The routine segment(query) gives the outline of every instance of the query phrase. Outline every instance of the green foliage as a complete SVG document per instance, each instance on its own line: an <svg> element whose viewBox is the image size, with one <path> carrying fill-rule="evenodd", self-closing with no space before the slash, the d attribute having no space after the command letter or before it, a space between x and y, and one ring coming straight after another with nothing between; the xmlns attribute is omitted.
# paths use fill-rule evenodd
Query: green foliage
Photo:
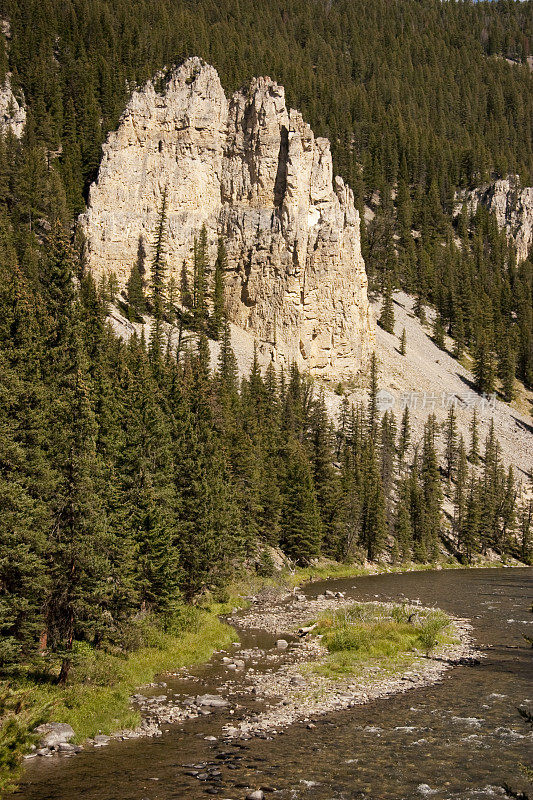
<svg viewBox="0 0 533 800"><path fill-rule="evenodd" d="M393 331L392 285L415 292L418 315L432 302L444 330L455 337L457 353L474 352L479 390L488 391L494 383L496 355L504 396L512 397L514 376L532 382L531 261L518 263L492 217L483 209L451 219L454 192L509 170L532 179L530 71L495 55L524 60L532 27L524 3L505 6L505 38L499 4L340 2L327 8L298 0L288 9L273 0L263 7L245 0L236 16L232 3L150 4L145 1L48 2L5 0L3 11L14 31L8 51L0 51L0 70L11 69L15 91L24 90L29 119L22 140L0 136L0 492L5 504L0 526L0 662L4 670L49 663L50 677L83 695L79 678L102 689L102 704L112 707L105 674L120 678L127 654L149 649L150 669L162 666L158 656L179 626L174 611L182 600L219 592L243 562L268 545L278 546L297 563L312 566L314 557L433 560L447 531L443 516L441 468L447 473L457 509L454 533L459 554L467 560L489 547L531 558L531 511L516 507L515 476L503 470L494 434L487 443L482 474L468 474L450 422L444 464L434 420L427 421L421 450L411 446L407 411L397 438L395 417L378 412L378 358L372 357L368 406L351 406L343 400L340 424L336 429L312 380L294 365L281 374L272 365L262 374L257 352L249 373L240 381L224 306L225 245L220 240L214 269L209 261L207 229L198 230L192 265L183 264L179 288L167 278L167 189L148 242L142 242L125 291L131 318L141 319L149 305L153 320L150 339L119 340L106 323L107 306L119 296L116 277L110 276L98 290L86 272L83 241L69 236L96 170L102 141L124 110L129 88L185 54L202 55L219 69L225 88L236 88L255 74L270 74L286 85L289 100L332 145L336 169L352 184L359 209L368 203L375 216L361 234L372 285L385 293L383 325ZM212 372L207 334L221 340L218 367ZM177 355L169 346L168 329L180 329ZM474 432L470 460L480 460Z"/></svg>
<svg viewBox="0 0 533 800"><path fill-rule="evenodd" d="M417 610L400 606L389 606L377 603L361 603L333 613L326 613L319 617L317 631L323 636L322 640L331 655L325 665L332 671L348 672L360 665L376 660L380 663L392 663L408 654L421 650L427 655L443 640L443 635L450 624L449 618L440 611Z"/></svg>
<svg viewBox="0 0 533 800"><path fill-rule="evenodd" d="M383 302L380 316L378 320L379 325L388 333L393 334L394 332L394 308L392 292L392 284L389 276L386 282L383 297Z"/></svg>
<svg viewBox="0 0 533 800"><path fill-rule="evenodd" d="M47 717L48 708L46 704L30 706L27 696L23 693L18 693L9 688L0 687L0 792L3 794L16 788L16 782L20 772L22 755L34 741L34 737L30 732Z"/></svg>
<svg viewBox="0 0 533 800"><path fill-rule="evenodd" d="M400 341L400 354L404 356L407 354L407 337L405 328L403 328Z"/></svg>
<svg viewBox="0 0 533 800"><path fill-rule="evenodd" d="M224 276L227 269L227 256L224 241L221 237L218 243L217 256L215 266L213 282L212 299L213 310L209 322L209 328L210 334L213 339L218 340L222 331L225 313L224 290Z"/></svg>

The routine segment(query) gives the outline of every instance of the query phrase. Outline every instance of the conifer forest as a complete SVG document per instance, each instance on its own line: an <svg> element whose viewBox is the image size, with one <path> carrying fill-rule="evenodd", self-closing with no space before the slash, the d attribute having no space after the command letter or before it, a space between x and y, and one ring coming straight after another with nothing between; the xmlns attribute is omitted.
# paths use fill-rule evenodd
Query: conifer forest
<svg viewBox="0 0 533 800"><path fill-rule="evenodd" d="M244 366L235 352L225 295L228 244L221 234L215 259L209 249L205 225L195 232L192 261L177 280L169 263L166 192L148 243L122 286L114 274L96 277L88 267L86 242L77 222L98 172L107 133L116 129L132 91L154 76L163 83L172 67L195 55L215 67L228 94L256 76L269 75L285 87L288 104L299 110L316 135L330 139L334 170L352 189L361 221L361 246L378 327L397 336L399 353L407 360L412 345L405 328L395 329L395 292L413 297L415 314L436 346L471 368L475 391L531 412L533 385L533 253L519 258L513 239L484 204L468 205L469 191L512 175L521 187L533 186L533 5L531 1L409 0L195 0L0 0L0 85L7 83L27 115L21 136L0 124L0 533L0 789L15 785L3 775L16 768L32 727L50 714L19 693L31 683L50 683L66 691L82 674L84 652L126 658L148 645L147 627L170 637L206 601L224 603L231 585L244 575L271 580L278 555L294 570L311 570L320 563L418 568L448 562L465 567L494 560L529 566L533 561L533 465L530 458L519 475L503 456L494 423L481 434L476 408L471 409L468 437L460 431L453 404L444 423L428 412L421 435L413 426L409 410L383 410L378 400L383 374L374 352L362 377L365 399L353 400L343 386L328 386L296 363L264 365L256 352ZM109 320L113 309L143 333L121 338Z"/></svg>

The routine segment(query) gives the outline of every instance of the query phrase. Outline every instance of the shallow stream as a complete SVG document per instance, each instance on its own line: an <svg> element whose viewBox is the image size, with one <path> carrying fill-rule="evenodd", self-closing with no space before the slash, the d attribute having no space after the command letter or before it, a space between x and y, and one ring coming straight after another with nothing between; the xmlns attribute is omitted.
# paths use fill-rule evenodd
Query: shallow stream
<svg viewBox="0 0 533 800"><path fill-rule="evenodd" d="M352 800L397 800L427 797L440 799L505 797L500 787L505 782L517 786L518 762L532 762L533 739L516 707L533 704L532 650L521 634L533 635L533 568L437 571L364 577L314 583L303 590L312 597L329 588L361 600L420 600L423 605L435 605L451 613L472 619L474 640L484 656L479 666L458 666L449 671L442 682L316 719L312 730L299 722L275 737L227 743L221 738L221 726L241 717L259 703L245 689L245 676L229 672L220 654L185 678L167 679L166 693L172 692L179 696L230 691L234 715L227 708L178 726L166 725L162 737L116 742L100 749L89 748L76 756L30 760L17 800L196 800L212 796L242 800L250 789L262 788L274 800ZM240 632L242 648L267 650L253 665L254 670L273 669L276 637L244 629Z"/></svg>

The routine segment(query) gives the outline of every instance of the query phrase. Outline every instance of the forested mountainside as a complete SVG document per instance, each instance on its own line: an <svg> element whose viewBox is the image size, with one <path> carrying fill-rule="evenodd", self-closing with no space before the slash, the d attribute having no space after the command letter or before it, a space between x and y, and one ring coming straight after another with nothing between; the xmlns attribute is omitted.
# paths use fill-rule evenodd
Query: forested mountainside
<svg viewBox="0 0 533 800"><path fill-rule="evenodd" d="M125 650L140 645L129 622L136 611L153 612L167 625L179 599L217 588L244 558L264 572L272 568L265 545L277 545L300 564L319 554L342 558L434 559L442 546L466 561L488 549L530 560L531 503L517 509L515 476L504 471L494 434L480 444L474 419L471 442L458 440L452 408L445 432L429 416L422 442L410 442L408 415L401 421L377 412L378 369L374 359L369 403L355 409L344 403L340 421L328 420L322 396L297 369L261 375L256 363L240 385L219 297L225 243L221 242L214 284L208 283L204 234L198 230L192 292L181 286L179 358L165 347L166 326L177 324L165 274L165 212L163 207L149 252L151 284L143 288L133 270L126 299L131 315L146 313L146 300L153 320L149 348L142 338L123 343L106 325L106 312L116 293L110 283L97 287L85 267L83 245L73 226L98 166L102 141L117 122L133 86L189 54L200 55L218 68L226 88L235 88L251 76L267 73L286 85L290 101L333 144L336 166L374 216L362 233L370 278L385 294L384 326L390 326L391 287L401 285L417 295L419 315L429 301L439 308L435 337L447 326L456 338L458 357L467 348L476 355L478 389L489 394L495 386L495 356L503 392L511 399L515 374L532 384L532 265L528 259L517 265L512 248L481 204L472 217L466 208L452 221L455 189L473 187L492 175L518 174L526 185L533 177L531 74L526 61L531 43L531 3L345 2L279 4L246 2L2 2L7 36L2 68L28 109L25 130L20 142L8 130L0 145L0 492L5 508L1 524L2 663L26 662L45 649L65 682L79 642ZM209 366L206 335L222 337L221 359L215 372ZM442 513L444 494L454 507L453 520Z"/></svg>
<svg viewBox="0 0 533 800"><path fill-rule="evenodd" d="M456 191L476 187L495 176L518 175L523 187L533 183L533 94L531 64L533 18L531 2L460 3L425 0L414 2L298 2L287 5L271 0L259 8L252 2L131 2L4 2L0 6L8 36L2 55L1 73L11 72L11 84L30 111L22 144L7 142L0 153L3 208L16 227L16 251L21 264L35 260L42 220L58 213L68 225L83 208L88 186L98 170L102 140L117 124L133 87L190 55L199 55L218 70L225 90L234 90L255 75L269 75L285 86L288 102L300 110L315 132L331 139L335 169L353 187L360 212L367 210L362 246L372 289L384 291L389 283L420 295L420 302L437 304L447 330L472 350L489 349L492 361L510 362L517 376L531 386L533 378L532 294L531 261L517 265L481 208L472 222L466 209L452 220Z"/></svg>

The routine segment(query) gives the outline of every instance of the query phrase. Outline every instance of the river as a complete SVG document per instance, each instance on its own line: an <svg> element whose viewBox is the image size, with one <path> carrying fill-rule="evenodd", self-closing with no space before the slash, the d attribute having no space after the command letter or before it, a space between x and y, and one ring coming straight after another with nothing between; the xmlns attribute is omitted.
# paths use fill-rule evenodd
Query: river
<svg viewBox="0 0 533 800"><path fill-rule="evenodd" d="M263 787L268 797L284 800L397 800L427 797L440 799L504 797L501 783L519 785L517 763L531 761L532 738L516 707L533 704L532 650L521 634L533 635L532 568L434 571L344 579L311 584L304 591L311 597L328 588L341 591L358 600L419 600L425 605L435 605L453 614L471 619L475 641L483 656L478 666L458 666L449 671L442 682L317 719L314 730L299 722L272 739L254 739L228 744L220 739L221 726L232 719L227 710L177 726L165 726L167 730L160 738L110 743L106 748L88 749L73 758L57 757L30 761L16 799L21 800L197 800L211 796L242 800L251 788ZM195 671L189 681L168 681L169 689L181 693L219 690L225 680L219 656ZM248 631L242 631L243 647L274 646L270 637ZM199 780L190 765L204 765L210 779ZM216 736L218 741L207 741L206 736Z"/></svg>

